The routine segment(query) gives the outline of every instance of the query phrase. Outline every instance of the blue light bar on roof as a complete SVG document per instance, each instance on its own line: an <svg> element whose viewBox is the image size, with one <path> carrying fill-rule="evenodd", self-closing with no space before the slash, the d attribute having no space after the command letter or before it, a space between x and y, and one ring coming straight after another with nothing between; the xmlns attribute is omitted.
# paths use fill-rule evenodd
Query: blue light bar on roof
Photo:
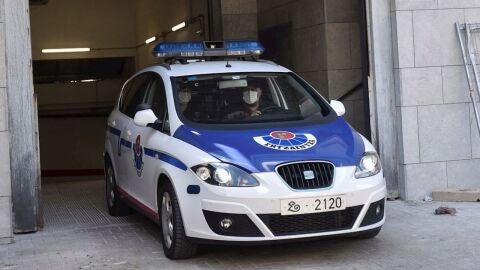
<svg viewBox="0 0 480 270"><path fill-rule="evenodd" d="M154 56L159 57L199 57L203 56L204 52L204 46L203 42L164 42L157 44L154 48L153 52Z"/></svg>
<svg viewBox="0 0 480 270"><path fill-rule="evenodd" d="M261 55L264 51L264 47L257 41L232 41L208 42L195 41L193 42L164 42L156 45L153 51L153 55L157 57L171 57L194 58L213 56L242 56Z"/></svg>
<svg viewBox="0 0 480 270"><path fill-rule="evenodd" d="M264 47L257 41L225 41L225 46L227 51L227 55L237 56L250 55L261 55L264 51Z"/></svg>

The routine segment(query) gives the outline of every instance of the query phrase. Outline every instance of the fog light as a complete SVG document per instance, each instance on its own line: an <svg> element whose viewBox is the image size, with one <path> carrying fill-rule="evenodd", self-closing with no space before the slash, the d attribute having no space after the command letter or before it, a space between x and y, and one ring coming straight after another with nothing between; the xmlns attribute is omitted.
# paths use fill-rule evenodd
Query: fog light
<svg viewBox="0 0 480 270"><path fill-rule="evenodd" d="M382 206L380 205L381 204L377 205L375 212L375 213L378 218L381 214L382 210Z"/></svg>
<svg viewBox="0 0 480 270"><path fill-rule="evenodd" d="M228 230L233 225L233 221L231 219L227 218L220 220L220 227L225 230Z"/></svg>

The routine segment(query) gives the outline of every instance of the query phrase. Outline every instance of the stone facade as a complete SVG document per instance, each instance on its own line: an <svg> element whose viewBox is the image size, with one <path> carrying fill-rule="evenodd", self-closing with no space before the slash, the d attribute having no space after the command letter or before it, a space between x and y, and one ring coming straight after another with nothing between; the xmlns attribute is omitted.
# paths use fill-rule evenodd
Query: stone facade
<svg viewBox="0 0 480 270"><path fill-rule="evenodd" d="M291 57L288 61L274 60L294 71L304 78L327 99L337 99L362 83L362 72L360 32L360 13L359 0L308 0L288 1L258 0L258 23L259 33L266 32L279 27L287 27L288 36L279 37L285 39L290 39L291 48L278 48L289 51L284 52ZM364 100L361 88L343 101L346 107L346 113L345 117L350 124L362 134L366 134L365 125Z"/></svg>
<svg viewBox="0 0 480 270"><path fill-rule="evenodd" d="M404 0L394 0L391 9L393 36L396 108L401 128L399 135L399 168L404 186L402 197L415 200L422 199L436 189L449 187L468 188L480 186L480 141L474 120L460 48L455 28L455 22L480 23L480 1L470 0L459 1L441 0L424 0L420 1Z"/></svg>
<svg viewBox="0 0 480 270"><path fill-rule="evenodd" d="M11 217L11 192L10 169L9 136L8 121L7 98L6 65L5 27L4 18L4 9L3 0L0 0L0 243L6 243L11 242L12 238Z"/></svg>
<svg viewBox="0 0 480 270"><path fill-rule="evenodd" d="M222 31L223 37L224 40L235 39L257 39L258 30L257 25L257 0L221 0Z"/></svg>

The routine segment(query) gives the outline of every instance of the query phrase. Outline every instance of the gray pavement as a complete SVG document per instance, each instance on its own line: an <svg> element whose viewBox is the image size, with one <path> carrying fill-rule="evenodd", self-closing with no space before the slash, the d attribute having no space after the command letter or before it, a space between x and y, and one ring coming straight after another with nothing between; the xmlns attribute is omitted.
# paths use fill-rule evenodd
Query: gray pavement
<svg viewBox="0 0 480 270"><path fill-rule="evenodd" d="M480 269L480 203L387 202L387 222L381 232L376 238L367 240L345 239L326 240L302 243L249 247L212 246L204 247L196 258L180 261L170 261L164 257L161 244L159 228L148 220L137 214L121 219L109 217L106 213L103 197L103 183L99 181L49 184L43 186L45 230L32 234L16 235L14 244L0 246L0 269L437 269ZM436 216L432 213L436 207L444 205L457 208L457 216Z"/></svg>

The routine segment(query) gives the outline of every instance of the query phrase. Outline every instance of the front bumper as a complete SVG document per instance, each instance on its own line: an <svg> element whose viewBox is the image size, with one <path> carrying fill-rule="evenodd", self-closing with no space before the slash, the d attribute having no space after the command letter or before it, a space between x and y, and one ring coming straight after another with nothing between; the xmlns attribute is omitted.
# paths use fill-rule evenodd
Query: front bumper
<svg viewBox="0 0 480 270"><path fill-rule="evenodd" d="M199 195L179 196L181 210L187 236L194 238L219 241L236 242L251 242L307 238L356 233L373 229L382 226L385 220L384 209L384 203L386 195L386 186L382 173L367 178L359 179L354 178L355 167L337 167L333 184L327 188L312 190L292 190L275 172L254 174L261 184L257 187L218 187L203 183L201 187L201 191ZM280 216L280 201L284 199L304 198L322 196L333 196L342 195L346 196L347 209L339 211L322 213L285 216ZM232 219L241 233L222 231L218 226L219 221L226 217ZM382 216L375 216L375 210L369 210L370 206L373 208L382 203ZM195 178L194 173L190 172L191 176ZM177 194L182 191L177 189ZM199 180L194 179L197 184Z"/></svg>

